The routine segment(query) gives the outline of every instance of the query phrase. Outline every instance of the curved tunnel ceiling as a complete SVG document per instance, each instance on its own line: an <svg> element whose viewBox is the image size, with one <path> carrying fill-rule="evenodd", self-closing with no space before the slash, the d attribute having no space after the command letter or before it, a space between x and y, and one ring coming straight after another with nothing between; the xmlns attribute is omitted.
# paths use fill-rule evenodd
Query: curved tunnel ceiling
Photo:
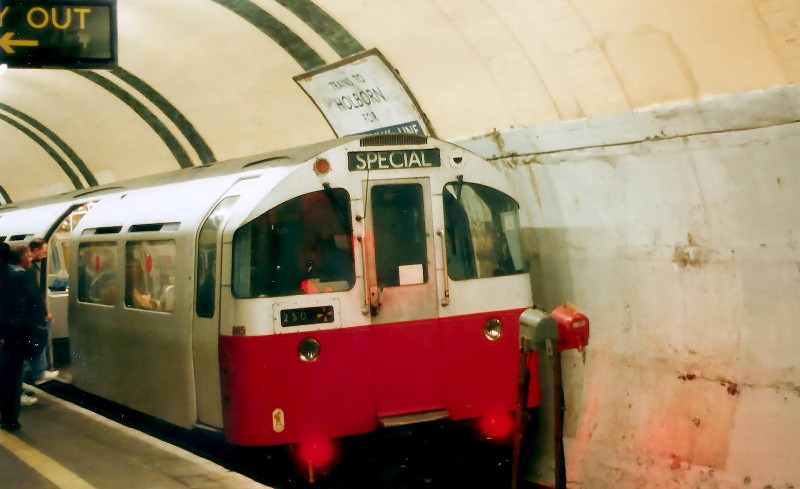
<svg viewBox="0 0 800 489"><path fill-rule="evenodd" d="M119 67L111 70L9 70L0 77L0 200L18 201L148 174L333 138L327 122L292 77L376 47L395 68L441 139L458 140L513 128L630 111L650 106L800 82L800 46L797 26L800 4L792 12L772 0L692 1L501 0L411 0L403 3L379 0L118 0Z"/></svg>

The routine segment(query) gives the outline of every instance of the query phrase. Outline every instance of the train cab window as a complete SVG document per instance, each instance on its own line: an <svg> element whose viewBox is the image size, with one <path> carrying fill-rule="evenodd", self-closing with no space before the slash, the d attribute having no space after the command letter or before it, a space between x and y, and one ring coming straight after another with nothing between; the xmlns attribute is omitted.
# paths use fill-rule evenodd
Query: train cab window
<svg viewBox="0 0 800 489"><path fill-rule="evenodd" d="M525 267L521 241L521 231L518 213L519 206L512 198L492 188L477 184L460 182L452 182L445 186L443 194L448 271L451 279L460 280L501 276L523 273Z"/></svg>
<svg viewBox="0 0 800 489"><path fill-rule="evenodd" d="M99 242L80 244L78 251L78 301L88 303L110 305L114 305L117 299L117 247L115 243L106 243Z"/></svg>
<svg viewBox="0 0 800 489"><path fill-rule="evenodd" d="M377 279L379 287L390 287L428 282L427 245L422 185L418 184L392 184L373 186L370 197L373 214L373 227L375 238L375 255Z"/></svg>
<svg viewBox="0 0 800 489"><path fill-rule="evenodd" d="M233 242L233 293L237 298L271 297L344 291L352 288L355 280L349 195L345 189L327 189L305 194L278 205L237 230Z"/></svg>
<svg viewBox="0 0 800 489"><path fill-rule="evenodd" d="M125 277L125 305L130 308L164 312L172 312L175 304L175 270L176 242L171 240L161 240L159 241L142 241L128 242L126 246Z"/></svg>
<svg viewBox="0 0 800 489"><path fill-rule="evenodd" d="M223 223L227 218L232 207L239 198L238 196L230 196L219 202L203 224L200 230L198 240L198 250L196 296L196 313L199 317L212 318L215 314L217 259L217 243L219 231Z"/></svg>

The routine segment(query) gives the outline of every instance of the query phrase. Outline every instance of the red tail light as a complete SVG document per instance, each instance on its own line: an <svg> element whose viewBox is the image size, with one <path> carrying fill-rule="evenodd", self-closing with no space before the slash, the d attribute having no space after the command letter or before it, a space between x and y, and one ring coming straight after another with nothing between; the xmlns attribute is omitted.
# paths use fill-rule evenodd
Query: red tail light
<svg viewBox="0 0 800 489"><path fill-rule="evenodd" d="M481 435L486 439L498 442L504 442L510 439L514 429L514 420L511 413L504 412L492 413L481 418L478 425Z"/></svg>
<svg viewBox="0 0 800 489"><path fill-rule="evenodd" d="M317 469L322 469L330 467L335 461L338 454L338 450L334 443L330 440L320 438L309 440L300 444L298 451L299 460L303 466L311 466Z"/></svg>

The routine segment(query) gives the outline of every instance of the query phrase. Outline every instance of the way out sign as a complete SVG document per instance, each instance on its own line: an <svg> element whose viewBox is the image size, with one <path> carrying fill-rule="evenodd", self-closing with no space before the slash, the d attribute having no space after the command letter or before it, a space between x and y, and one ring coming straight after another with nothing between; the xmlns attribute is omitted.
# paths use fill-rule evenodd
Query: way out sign
<svg viewBox="0 0 800 489"><path fill-rule="evenodd" d="M5 63L11 68L112 68L117 66L116 0L88 0L84 1L70 0L42 1L18 0L0 0L0 64Z"/></svg>

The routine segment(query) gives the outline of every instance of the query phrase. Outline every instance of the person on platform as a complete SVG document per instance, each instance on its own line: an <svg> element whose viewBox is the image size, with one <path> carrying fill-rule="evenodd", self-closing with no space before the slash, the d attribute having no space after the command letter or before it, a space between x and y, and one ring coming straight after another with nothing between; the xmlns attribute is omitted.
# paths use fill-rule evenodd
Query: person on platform
<svg viewBox="0 0 800 489"><path fill-rule="evenodd" d="M52 328L52 323L53 315L47 311L45 291L43 283L46 283L46 277L43 273L43 266L46 266L46 260L48 253L48 244L43 238L35 238L29 244L32 260L30 272L34 277L36 283L38 294L41 300L40 307L44 308L45 314L45 323L38 326L45 327L48 331L48 340L42 353L36 358L29 362L28 370L26 376L26 381L35 385L39 385L49 381L58 377L60 371L52 369L50 362L50 351L51 346L49 334ZM25 398L22 403L25 404Z"/></svg>
<svg viewBox="0 0 800 489"><path fill-rule="evenodd" d="M28 247L20 246L6 251L8 246L2 246L0 253L4 262L0 276L2 287L2 317L0 333L0 428L12 432L20 430L19 416L21 403L23 367L25 359L29 354L29 341L34 336L33 332L40 319L44 319L43 312L38 305L35 282L26 268L30 268L31 255Z"/></svg>

